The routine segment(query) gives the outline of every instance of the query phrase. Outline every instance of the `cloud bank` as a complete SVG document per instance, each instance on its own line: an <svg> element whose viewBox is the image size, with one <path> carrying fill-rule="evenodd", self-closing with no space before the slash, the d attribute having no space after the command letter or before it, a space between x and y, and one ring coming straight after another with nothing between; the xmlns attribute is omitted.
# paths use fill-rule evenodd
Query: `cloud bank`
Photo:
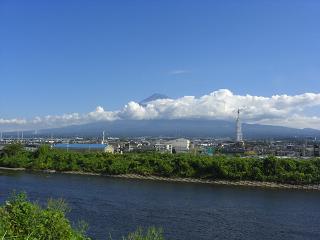
<svg viewBox="0 0 320 240"><path fill-rule="evenodd" d="M210 119L235 120L236 110L240 107L243 122L250 123L256 123L301 128L313 128L320 129L320 116L316 114L309 116L306 113L309 108L320 108L320 93L306 93L292 96L286 95L276 95L269 97L246 95L237 95L227 89L221 89L200 97L190 96L186 96L176 99L160 99L152 101L143 106L136 102L132 101L127 104L121 109L117 111L107 111L103 107L99 106L93 111L86 114L73 113L54 116L35 117L34 119L0 119L0 128L2 131L7 130L28 130L67 126L75 124L83 124L98 121L110 121L126 119L142 120L159 119Z"/></svg>

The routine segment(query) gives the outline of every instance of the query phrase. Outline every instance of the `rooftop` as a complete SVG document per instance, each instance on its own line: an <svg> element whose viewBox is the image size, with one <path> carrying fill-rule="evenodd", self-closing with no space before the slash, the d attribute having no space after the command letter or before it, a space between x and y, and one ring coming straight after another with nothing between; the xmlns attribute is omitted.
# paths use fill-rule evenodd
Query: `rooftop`
<svg viewBox="0 0 320 240"><path fill-rule="evenodd" d="M103 149L107 147L107 145L105 144L71 144L59 143L61 144L56 144L52 147L57 148L61 148L66 149L64 148L75 149Z"/></svg>

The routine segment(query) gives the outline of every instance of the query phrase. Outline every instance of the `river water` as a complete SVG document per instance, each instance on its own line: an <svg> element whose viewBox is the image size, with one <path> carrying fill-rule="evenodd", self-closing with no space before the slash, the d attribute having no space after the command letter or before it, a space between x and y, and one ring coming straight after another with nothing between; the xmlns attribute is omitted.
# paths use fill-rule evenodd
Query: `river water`
<svg viewBox="0 0 320 240"><path fill-rule="evenodd" d="M49 198L62 198L66 200L71 208L69 218L74 222L85 220L89 225L88 234L94 239L106 239L111 234L114 240L120 239L121 236L136 229L137 227L158 226L163 228L166 239L208 240L217 239L244 239L248 240L263 239L289 240L300 239L320 239L320 192L296 190L281 190L194 184L158 182L145 180L138 180L118 179L96 176L15 172L0 171L0 202L2 203L14 189L18 191L26 191L31 200L37 200L42 204Z"/></svg>

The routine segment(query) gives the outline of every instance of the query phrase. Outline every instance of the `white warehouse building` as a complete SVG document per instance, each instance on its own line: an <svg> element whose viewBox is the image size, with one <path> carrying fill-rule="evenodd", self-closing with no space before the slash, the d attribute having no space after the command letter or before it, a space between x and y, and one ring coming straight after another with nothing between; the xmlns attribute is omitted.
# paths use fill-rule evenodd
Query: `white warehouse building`
<svg viewBox="0 0 320 240"><path fill-rule="evenodd" d="M183 138L180 138L172 140L166 142L166 144L171 145L172 145L172 151L178 153L189 152L190 148L190 140Z"/></svg>

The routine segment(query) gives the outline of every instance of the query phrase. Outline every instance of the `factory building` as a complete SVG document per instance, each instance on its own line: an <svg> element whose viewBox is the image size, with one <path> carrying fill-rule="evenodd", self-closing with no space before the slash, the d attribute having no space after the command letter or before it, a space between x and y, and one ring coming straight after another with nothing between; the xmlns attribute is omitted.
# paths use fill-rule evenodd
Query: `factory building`
<svg viewBox="0 0 320 240"><path fill-rule="evenodd" d="M158 143L157 142L154 146L155 151L162 153L172 153L172 151L173 149L171 144Z"/></svg>
<svg viewBox="0 0 320 240"><path fill-rule="evenodd" d="M113 153L114 151L113 147L109 145L105 144L76 144L78 143L72 144L64 143L60 143L52 146L52 148L56 149L60 149L68 151L83 152L104 152Z"/></svg>
<svg viewBox="0 0 320 240"><path fill-rule="evenodd" d="M165 142L166 145L171 145L172 147L172 152L175 153L182 153L189 152L190 148L190 140L183 138L177 138L179 139L170 140Z"/></svg>

